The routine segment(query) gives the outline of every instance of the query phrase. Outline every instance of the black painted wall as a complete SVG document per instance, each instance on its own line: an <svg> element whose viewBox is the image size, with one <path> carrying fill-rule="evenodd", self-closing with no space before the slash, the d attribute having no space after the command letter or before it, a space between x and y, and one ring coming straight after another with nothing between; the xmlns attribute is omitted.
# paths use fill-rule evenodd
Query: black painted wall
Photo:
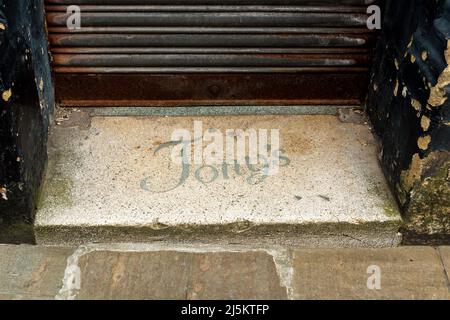
<svg viewBox="0 0 450 320"><path fill-rule="evenodd" d="M0 192L0 242L20 243L24 242L33 243L34 239L32 226L35 202L46 161L46 140L50 119L54 106L54 95L50 69L50 65L43 10L43 0L0 0L0 53Z"/></svg>
<svg viewBox="0 0 450 320"><path fill-rule="evenodd" d="M367 102L367 110L376 132L380 136L383 147L381 158L383 168L404 213L405 224L403 232L407 243L437 240L449 241L450 227L450 102L447 97L450 90L449 72L450 52L447 48L450 34L450 0L386 0L384 11L384 18L380 41L377 46Z"/></svg>

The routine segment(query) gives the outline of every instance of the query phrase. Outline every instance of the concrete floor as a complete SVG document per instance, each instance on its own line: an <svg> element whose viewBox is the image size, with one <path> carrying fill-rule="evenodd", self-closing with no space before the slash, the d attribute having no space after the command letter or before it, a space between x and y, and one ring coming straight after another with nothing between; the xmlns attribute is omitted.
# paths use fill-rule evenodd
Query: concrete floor
<svg viewBox="0 0 450 320"><path fill-rule="evenodd" d="M90 117L76 114L68 116L65 122L54 128L49 141L49 164L36 219L37 241L48 244L63 243L76 244L93 241L147 241L175 239L182 241L256 243L293 243L306 246L396 246L400 240L398 234L401 218L378 163L378 146L367 125L341 122L336 116L322 115L235 116L163 117L150 116L134 117ZM203 131L213 127L224 133L226 129L279 129L282 148L286 157L278 174L262 178L244 166L239 173L230 170L225 174L221 166L196 172L201 165L191 165L186 181L174 189L181 177L182 167L171 162L168 148L155 153L158 147L170 140L173 129L193 129L194 119L203 121Z"/></svg>

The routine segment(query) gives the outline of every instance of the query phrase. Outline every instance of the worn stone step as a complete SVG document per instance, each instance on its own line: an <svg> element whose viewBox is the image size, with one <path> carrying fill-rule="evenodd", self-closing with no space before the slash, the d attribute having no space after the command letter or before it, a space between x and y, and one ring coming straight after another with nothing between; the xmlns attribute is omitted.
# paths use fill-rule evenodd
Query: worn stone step
<svg viewBox="0 0 450 320"><path fill-rule="evenodd" d="M160 241L231 243L284 243L308 246L396 246L400 240L398 232L401 220L396 204L390 193L378 163L378 145L367 124L343 122L331 115L281 115L168 117L148 116L90 117L79 110L60 119L49 137L49 163L38 206L35 225L38 243L52 244L61 243L75 244L87 242ZM189 163L184 165L175 163L171 157L172 133L177 129L186 129L194 136L194 121L201 121L203 134L214 132L222 136L225 142L227 129L279 130L280 148L279 171L273 175L266 175L261 166L244 163L238 167L218 164L210 165Z"/></svg>

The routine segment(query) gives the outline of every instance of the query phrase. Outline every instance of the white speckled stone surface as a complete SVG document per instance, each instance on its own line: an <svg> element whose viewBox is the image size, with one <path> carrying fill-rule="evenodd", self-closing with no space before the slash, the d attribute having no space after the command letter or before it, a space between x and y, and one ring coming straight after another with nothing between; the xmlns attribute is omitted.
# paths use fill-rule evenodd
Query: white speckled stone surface
<svg viewBox="0 0 450 320"><path fill-rule="evenodd" d="M170 235L176 238L184 234L203 236L210 234L216 237L222 232L226 235L265 237L288 236L293 239L299 239L307 233L320 241L321 231L328 236L347 233L364 238L365 233L376 237L377 232L394 246L401 218L377 161L377 144L367 126L340 122L335 116L242 116L191 117L93 117L90 128L68 127L55 127L50 137L49 148L49 164L36 219L37 240L42 243L71 242L70 238L78 238L75 242L92 241L107 241L152 240L154 236L164 237ZM155 153L155 149L162 143L170 141L173 130L177 128L193 129L193 120L203 120L203 130L210 128L224 129L250 128L280 129L281 145L290 161L289 165L282 167L277 175L268 177L257 185L248 183L249 169L243 168L240 176L230 169L228 178L224 176L219 165L217 178L212 183L203 183L196 179L192 169L186 181L170 192L153 192L145 189L163 191L176 185L181 175L181 167L171 162L168 149ZM132 230L139 230L137 237ZM141 182L147 177L147 185Z"/></svg>

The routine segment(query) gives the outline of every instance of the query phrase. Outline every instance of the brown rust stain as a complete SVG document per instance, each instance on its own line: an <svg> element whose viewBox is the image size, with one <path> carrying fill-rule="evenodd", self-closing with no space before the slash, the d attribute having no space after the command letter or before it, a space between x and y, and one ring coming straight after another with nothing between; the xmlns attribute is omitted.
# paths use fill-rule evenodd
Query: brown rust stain
<svg viewBox="0 0 450 320"><path fill-rule="evenodd" d="M117 262L114 266L112 270L112 287L116 287L123 277L124 277L125 273L126 267L125 268L126 259L124 255L119 255Z"/></svg>
<svg viewBox="0 0 450 320"><path fill-rule="evenodd" d="M351 73L330 74L320 67L321 74L307 73L300 74L294 73L262 74L234 74L224 73L202 74L99 74L94 77L84 74L55 74L55 88L60 106L94 107L119 106L130 105L139 106L234 105L294 105L298 104L313 105L323 104L344 105L361 105L367 86L368 71L361 72L356 70ZM208 88L214 85L222 89L215 95ZM177 87L176 94L169 88ZM119 85L127 82L126 86Z"/></svg>
<svg viewBox="0 0 450 320"><path fill-rule="evenodd" d="M24 285L24 286L28 292L37 290L36 289L42 281L43 279L43 275L46 271L48 266L48 262L46 258L38 267L38 268L34 270L29 281L27 281Z"/></svg>

